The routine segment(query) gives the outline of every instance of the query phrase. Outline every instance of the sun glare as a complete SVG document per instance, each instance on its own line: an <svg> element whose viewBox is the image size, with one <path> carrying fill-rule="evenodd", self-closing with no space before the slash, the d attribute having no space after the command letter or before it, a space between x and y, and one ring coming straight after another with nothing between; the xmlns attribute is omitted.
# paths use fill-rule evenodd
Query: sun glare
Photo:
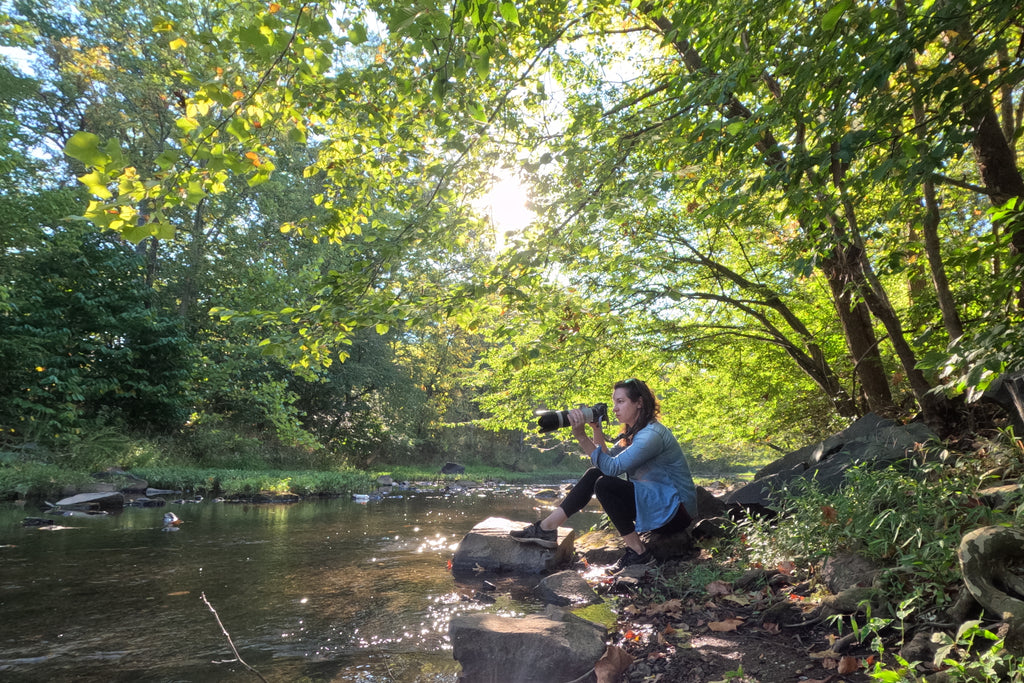
<svg viewBox="0 0 1024 683"><path fill-rule="evenodd" d="M527 190L517 179L505 176L499 179L486 195L482 203L482 207L487 214L495 231L497 252L504 250L508 234L522 231L535 217L533 213L527 206Z"/></svg>

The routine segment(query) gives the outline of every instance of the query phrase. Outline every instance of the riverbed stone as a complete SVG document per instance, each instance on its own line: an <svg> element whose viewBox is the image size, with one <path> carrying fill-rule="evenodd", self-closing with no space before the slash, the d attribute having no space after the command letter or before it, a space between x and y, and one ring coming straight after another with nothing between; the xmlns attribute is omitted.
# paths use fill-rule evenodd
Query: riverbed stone
<svg viewBox="0 0 1024 683"><path fill-rule="evenodd" d="M591 670L606 650L604 630L599 626L578 618L569 618L558 610L549 610L544 613L519 617L510 617L486 613L463 614L452 618L449 629L454 658L462 667L461 681L468 683L566 683L577 680Z"/></svg>
<svg viewBox="0 0 1024 683"><path fill-rule="evenodd" d="M477 524L460 542L452 559L452 572L457 573L489 571L494 572L543 573L552 571L571 562L574 555L575 531L560 528L557 548L547 548L536 544L519 542L509 535L510 530L522 528L526 524L492 516Z"/></svg>
<svg viewBox="0 0 1024 683"><path fill-rule="evenodd" d="M563 606L601 603L601 599L587 581L575 571L565 570L547 576L540 581L536 589L537 595L548 604Z"/></svg>

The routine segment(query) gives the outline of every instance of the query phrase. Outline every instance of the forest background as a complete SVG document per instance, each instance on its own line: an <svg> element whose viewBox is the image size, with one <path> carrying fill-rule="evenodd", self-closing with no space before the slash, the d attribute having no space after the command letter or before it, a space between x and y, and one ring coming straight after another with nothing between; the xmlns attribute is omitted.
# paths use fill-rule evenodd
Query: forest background
<svg viewBox="0 0 1024 683"><path fill-rule="evenodd" d="M762 2L462 0L451 2L57 2L2 2L0 81L0 463L8 480L26 480L35 467L89 471L109 466L386 471L401 465L435 466L448 460L527 471L566 465L562 434L535 435L532 412L606 400L614 380L646 378L662 400L664 419L708 471L753 464L821 438L869 411L900 419L924 418L943 438L973 425L977 396L999 373L1024 369L1021 277L1024 224L1020 162L1024 34L1017 2ZM512 184L533 221L512 227L491 190Z"/></svg>

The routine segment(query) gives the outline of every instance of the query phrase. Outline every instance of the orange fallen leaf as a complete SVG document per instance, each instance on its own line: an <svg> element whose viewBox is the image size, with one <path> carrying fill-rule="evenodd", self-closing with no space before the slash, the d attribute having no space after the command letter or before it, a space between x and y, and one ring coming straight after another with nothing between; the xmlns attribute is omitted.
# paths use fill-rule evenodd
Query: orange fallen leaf
<svg viewBox="0 0 1024 683"><path fill-rule="evenodd" d="M824 525L829 526L837 522L837 510L831 506L827 505L823 505L821 508L823 515Z"/></svg>
<svg viewBox="0 0 1024 683"><path fill-rule="evenodd" d="M791 575L795 571L796 567L795 563L792 561L786 561L778 563L777 568L780 573L787 575Z"/></svg>
<svg viewBox="0 0 1024 683"><path fill-rule="evenodd" d="M736 631L738 627L743 624L743 620L738 618L732 618L721 621L715 622L708 622L708 628L715 632L727 632Z"/></svg>
<svg viewBox="0 0 1024 683"><path fill-rule="evenodd" d="M856 671L860 668L860 662L856 657L850 656L843 656L838 664L838 673L844 675L852 673Z"/></svg>

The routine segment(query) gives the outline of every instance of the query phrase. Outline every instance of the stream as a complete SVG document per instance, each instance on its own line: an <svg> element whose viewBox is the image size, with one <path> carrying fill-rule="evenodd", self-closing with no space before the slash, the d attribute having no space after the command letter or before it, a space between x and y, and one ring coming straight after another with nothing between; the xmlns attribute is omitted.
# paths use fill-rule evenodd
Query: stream
<svg viewBox="0 0 1024 683"><path fill-rule="evenodd" d="M346 499L309 501L286 505L255 505L206 502L130 509L101 518L55 518L69 529L53 530L22 526L23 518L45 515L9 504L0 507L0 681L259 681L234 657L232 642L244 661L268 681L454 682L459 672L446 632L452 615L490 607L471 598L483 585L482 577L453 577L447 564L461 538L477 523L492 516L532 522L548 505L520 488L505 487L448 493L399 493L365 504ZM530 597L529 577L503 578L500 592L513 595L497 603L504 614L523 614L539 608ZM587 529L599 520L597 503L569 521L575 529ZM183 521L177 533L162 532L163 513L172 511Z"/></svg>

